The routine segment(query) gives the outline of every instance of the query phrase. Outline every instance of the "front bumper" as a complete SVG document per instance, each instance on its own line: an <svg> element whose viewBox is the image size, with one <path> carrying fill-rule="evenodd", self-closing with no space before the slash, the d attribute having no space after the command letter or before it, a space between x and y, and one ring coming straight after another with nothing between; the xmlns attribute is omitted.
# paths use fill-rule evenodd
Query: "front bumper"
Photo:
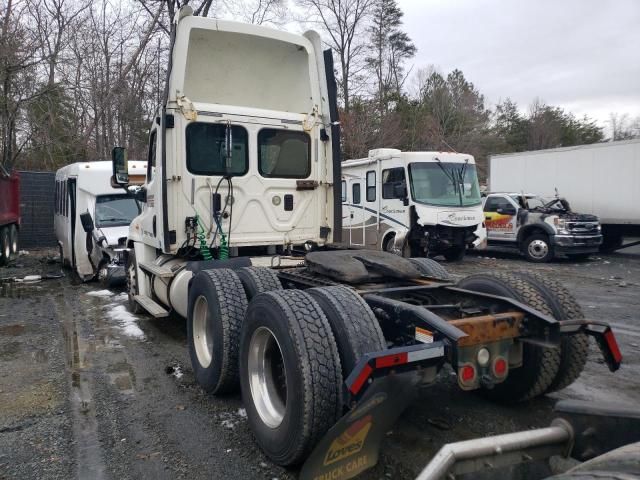
<svg viewBox="0 0 640 480"><path fill-rule="evenodd" d="M557 253L594 253L598 251L599 247L602 243L603 239L602 235L579 236L575 235L554 235L554 243Z"/></svg>

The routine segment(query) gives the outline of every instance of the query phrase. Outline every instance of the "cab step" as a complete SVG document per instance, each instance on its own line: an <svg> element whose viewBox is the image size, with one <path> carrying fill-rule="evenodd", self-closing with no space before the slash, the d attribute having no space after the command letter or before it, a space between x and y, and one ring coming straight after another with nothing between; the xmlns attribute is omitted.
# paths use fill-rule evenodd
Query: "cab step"
<svg viewBox="0 0 640 480"><path fill-rule="evenodd" d="M156 318L161 318L166 317L170 314L165 308L146 295L134 295L134 300L141 306L151 315Z"/></svg>
<svg viewBox="0 0 640 480"><path fill-rule="evenodd" d="M163 266L159 266L153 263L140 262L139 267L144 271L157 277L164 278L172 278L175 274L175 272L168 268Z"/></svg>

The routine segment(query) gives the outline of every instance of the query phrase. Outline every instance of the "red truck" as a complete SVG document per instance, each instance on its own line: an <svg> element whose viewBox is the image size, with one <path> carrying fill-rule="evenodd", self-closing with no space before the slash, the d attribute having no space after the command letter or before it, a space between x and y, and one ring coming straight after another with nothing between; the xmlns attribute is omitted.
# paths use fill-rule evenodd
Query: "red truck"
<svg viewBox="0 0 640 480"><path fill-rule="evenodd" d="M6 265L12 258L18 254L18 232L20 224L19 183L19 177L17 173L9 174L0 164L0 265Z"/></svg>

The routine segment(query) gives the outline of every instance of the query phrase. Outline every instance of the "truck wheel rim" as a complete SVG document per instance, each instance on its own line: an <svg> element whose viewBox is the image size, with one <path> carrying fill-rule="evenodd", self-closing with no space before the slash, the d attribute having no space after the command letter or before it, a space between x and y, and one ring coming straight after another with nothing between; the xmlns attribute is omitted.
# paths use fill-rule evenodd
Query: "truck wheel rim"
<svg viewBox="0 0 640 480"><path fill-rule="evenodd" d="M193 337L196 355L200 364L203 368L207 368L211 363L213 348L213 340L209 316L208 302L204 296L199 296L196 300L194 307L193 320Z"/></svg>
<svg viewBox="0 0 640 480"><path fill-rule="evenodd" d="M528 246L528 251L531 256L538 259L544 258L548 253L549 249L547 243L542 240L536 239L531 242Z"/></svg>
<svg viewBox="0 0 640 480"><path fill-rule="evenodd" d="M12 236L11 243L11 252L15 254L18 253L17 234L14 233Z"/></svg>
<svg viewBox="0 0 640 480"><path fill-rule="evenodd" d="M271 330L265 327L260 327L253 333L249 347L248 366L249 384L253 402L256 410L264 423L271 428L277 428L282 422L286 409L287 394L286 379L286 372L282 352L278 342Z"/></svg>

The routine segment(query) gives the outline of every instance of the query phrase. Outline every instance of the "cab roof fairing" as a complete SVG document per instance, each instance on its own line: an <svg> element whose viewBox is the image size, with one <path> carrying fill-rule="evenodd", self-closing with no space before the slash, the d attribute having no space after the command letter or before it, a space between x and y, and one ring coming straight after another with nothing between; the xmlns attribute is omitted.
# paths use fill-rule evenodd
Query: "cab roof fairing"
<svg viewBox="0 0 640 480"><path fill-rule="evenodd" d="M278 112L299 115L309 115L316 107L323 124L328 124L329 113L324 72L324 64L319 35L311 31L298 35L260 26L193 16L184 16L177 24L175 42L172 53L172 64L168 93L168 108L177 108L178 98L184 96L200 109L216 112L224 105L227 114L235 113L254 116L265 116ZM271 75L281 80L277 82L267 81ZM301 82L299 78L307 78L308 82ZM304 53L304 58L299 53Z"/></svg>

